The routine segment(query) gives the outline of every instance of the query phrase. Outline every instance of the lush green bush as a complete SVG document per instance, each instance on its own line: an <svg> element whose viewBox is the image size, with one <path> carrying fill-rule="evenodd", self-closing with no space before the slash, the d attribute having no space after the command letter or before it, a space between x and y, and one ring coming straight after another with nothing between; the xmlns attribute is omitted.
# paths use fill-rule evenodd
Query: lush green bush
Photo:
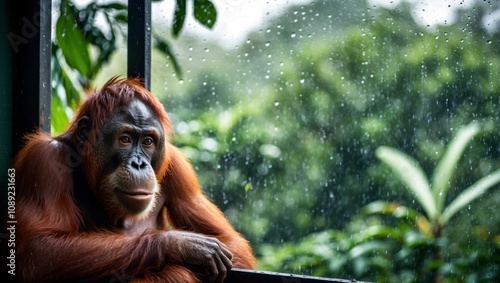
<svg viewBox="0 0 500 283"><path fill-rule="evenodd" d="M268 26L250 35L246 41L230 51L211 44L181 37L175 42L179 66L173 66L164 52L154 52L153 91L162 99L176 127L176 135L173 139L195 166L205 191L224 211L234 226L253 243L263 269L372 281L417 282L432 280L436 271L448 280L471 282L486 281L499 276L500 216L497 211L500 192L493 187L450 219L441 238L425 230L425 218L430 228L434 224L427 211L415 206L414 195L398 188L403 186L376 157L377 148L382 145L397 149L418 160L423 174L430 175L445 154L446 146L461 126L474 122L490 126L476 136L455 167L457 174L441 203L449 203L463 191L452 188L466 188L500 168L500 137L497 129L500 105L500 44L498 30L489 33L482 27L482 18L497 9L498 5L479 2L458 14L456 24L426 28L414 22L408 6L402 5L392 10L366 7L366 0L351 1L314 1L307 5L292 7ZM386 213L367 213L380 199L401 204ZM393 217L396 212L404 210L416 217ZM433 261L436 249L441 249L441 261ZM185 76L180 81L176 69L180 66ZM170 42L168 37L159 33L158 38ZM67 80L56 77L57 82L66 84Z"/></svg>
<svg viewBox="0 0 500 283"><path fill-rule="evenodd" d="M319 276L331 276L350 277L381 282L427 282L433 278L435 282L491 282L500 280L500 264L496 255L500 247L499 237L471 237L477 245L473 250L453 241L456 238L449 235L446 229L452 219L457 213L471 205L475 200L500 181L500 169L482 178L459 194L453 201L445 205L446 196L452 182L455 168L466 147L475 135L479 133L481 127L474 122L461 129L448 146L446 152L434 171L432 182L432 186L417 162L396 149L385 147L379 147L376 153L383 162L390 166L414 197L413 203L418 203L425 215L413 209L390 201L377 201L369 204L362 209L360 214L342 231L329 231L312 234L297 244L286 244L279 247L273 246L261 246L261 268L265 269L312 273ZM384 220L378 215L388 215L395 218Z"/></svg>
<svg viewBox="0 0 500 283"><path fill-rule="evenodd" d="M319 276L361 280L371 282L435 282L436 277L443 282L496 282L500 277L500 264L499 260L500 242L499 236L484 235L484 227L474 226L474 229L483 230L483 235L476 234L469 238L468 242L458 241L456 235L446 234L439 238L432 237L429 224L423 215L416 211L395 203L373 202L362 209L360 214L352 219L343 230L328 230L311 234L297 243L293 242L280 245L259 245L260 261L259 269L306 274ZM441 250L441 258L435 259L436 250Z"/></svg>

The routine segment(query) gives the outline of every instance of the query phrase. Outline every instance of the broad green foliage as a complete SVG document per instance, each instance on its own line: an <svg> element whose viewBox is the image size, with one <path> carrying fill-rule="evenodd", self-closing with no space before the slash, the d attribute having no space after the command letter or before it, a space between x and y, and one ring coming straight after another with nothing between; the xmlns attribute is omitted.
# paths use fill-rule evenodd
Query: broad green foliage
<svg viewBox="0 0 500 283"><path fill-rule="evenodd" d="M422 169L418 166L417 162L410 157L392 148L379 147L376 152L377 156L387 164L391 166L397 174L405 183L412 192L417 200L425 210L430 219L434 219L437 217L438 213L436 206L436 201L433 197L431 190L429 188L429 182Z"/></svg>
<svg viewBox="0 0 500 283"><path fill-rule="evenodd" d="M474 200L479 197L490 188L500 182L500 169L481 179L458 195L447 207L442 206L445 200L451 184L454 170L467 145L471 140L480 130L479 125L473 123L457 131L457 135L448 147L443 157L438 164L433 176L432 187L420 166L413 159L397 149L381 146L376 151L376 156L393 169L397 175L413 193L416 199L424 209L430 221L437 226L435 230L440 230L458 211L468 205Z"/></svg>
<svg viewBox="0 0 500 283"><path fill-rule="evenodd" d="M104 66L108 64L112 57L118 51L118 45L126 45L128 14L127 6L118 1L101 4L102 1L93 0L82 7L75 5L75 1L69 0L60 0L59 8L60 15L57 20L53 45L52 64L53 89L52 96L52 131L58 133L64 130L74 110L79 104L83 93L93 89L92 82ZM217 11L210 0L195 0L193 6L195 19L205 27L212 28L216 21ZM168 41L156 34L152 34L153 46L169 58L179 76L183 75L180 66L170 47ZM180 36L186 16L186 0L177 0L172 27L172 32L175 37ZM104 26L97 24L96 19L100 15L104 16L105 21Z"/></svg>
<svg viewBox="0 0 500 283"><path fill-rule="evenodd" d="M217 16L217 11L213 3L209 0L194 0L193 11L194 18L201 24L208 28L212 28L216 22ZM174 13L174 17L172 25L172 35L177 38L183 28L186 17L187 4L187 0L176 0L176 3Z"/></svg>
<svg viewBox="0 0 500 283"><path fill-rule="evenodd" d="M355 217L341 230L331 230L310 234L298 243L287 243L279 246L273 245L261 245L259 251L261 255L259 268L269 270L279 270L283 272L302 273L328 277L363 280L371 282L434 282L436 273L441 282L495 282L499 277L497 271L499 266L494 245L490 243L476 240L474 245L468 244L462 245L448 237L436 238L432 236L431 227L425 216L419 212L404 206L384 201L375 201L361 209L359 215ZM442 249L441 258L435 259L436 249Z"/></svg>
<svg viewBox="0 0 500 283"><path fill-rule="evenodd" d="M474 136L480 132L480 126L476 123L472 123L458 130L457 134L448 146L442 158L439 162L434 172L433 176L432 187L429 183L418 163L402 152L396 149L383 146L378 148L376 152L377 157L390 167L391 167L399 178L413 194L418 203L422 206L427 215L427 219L420 217L418 219L423 221L415 221L415 225L426 235L431 235L435 240L439 240L443 237L442 232L446 225L455 214L469 205L473 201L481 196L489 189L500 182L500 169L482 178L460 193L449 205L445 206L443 204L452 182L453 174L458 162L466 147L470 142ZM441 257L441 249L445 250L448 246L438 246L434 248L435 250L434 263L436 269L442 268L443 264ZM436 276L436 282L441 280L439 272ZM422 228L422 223L425 223L426 228ZM410 218L409 214L405 217ZM385 204L389 206L392 204Z"/></svg>
<svg viewBox="0 0 500 283"><path fill-rule="evenodd" d="M467 145L480 131L480 126L476 123L472 123L460 129L448 146L434 173L432 186L416 161L399 150L384 146L379 147L375 152L378 158L391 168L427 214L426 216L415 210L390 201L375 201L362 208L359 215L342 231L327 231L310 235L300 242L298 246L294 244L286 244L279 247L261 245L261 268L273 270L288 270L295 273L305 267L307 272L320 276L353 276L358 279L373 280L384 282L423 282L434 278L435 282L482 281L488 282L500 276L495 270L498 266L498 262L491 258L488 250L478 250L470 256L461 255L457 258L448 255L454 240L443 232L451 218L458 212L468 206L488 190L500 182L500 169L482 178L463 191L445 207L440 205L441 200L445 199L452 183L453 172ZM473 269L478 266L475 261L487 261L493 269L486 267L483 273ZM382 221L376 215L388 215L394 217L396 221ZM352 225L363 223L353 230ZM499 235L495 240L498 249ZM495 249L492 241L489 248ZM435 180L440 177L445 180Z"/></svg>

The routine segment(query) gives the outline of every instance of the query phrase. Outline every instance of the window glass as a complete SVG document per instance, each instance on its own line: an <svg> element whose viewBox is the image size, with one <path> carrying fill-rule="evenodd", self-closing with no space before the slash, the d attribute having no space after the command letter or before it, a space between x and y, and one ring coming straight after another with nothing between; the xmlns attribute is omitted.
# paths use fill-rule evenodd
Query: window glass
<svg viewBox="0 0 500 283"><path fill-rule="evenodd" d="M173 61L162 53L153 51L153 92L161 98L175 125L174 142L194 164L206 194L219 205L236 228L250 240L258 255L260 269L320 276L386 282L426 282L432 280L451 282L490 282L500 278L500 216L498 212L500 155L498 128L500 104L500 3L495 1L399 1L377 0L327 1L264 1L216 0L217 20L212 30L200 25L189 12L182 35L175 38L170 30L175 1L153 3L153 31L168 42L180 68L177 72Z"/></svg>

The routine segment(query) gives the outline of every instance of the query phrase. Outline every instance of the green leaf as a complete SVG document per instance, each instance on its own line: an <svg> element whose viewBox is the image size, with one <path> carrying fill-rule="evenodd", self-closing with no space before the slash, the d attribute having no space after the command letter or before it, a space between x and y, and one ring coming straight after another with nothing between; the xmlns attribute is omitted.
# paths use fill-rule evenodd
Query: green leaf
<svg viewBox="0 0 500 283"><path fill-rule="evenodd" d="M181 78L182 80L182 71L179 62L178 62L176 57L171 51L169 43L164 40L160 37L159 36L155 36L155 48L156 48L163 53L168 56L171 61L175 71L180 80Z"/></svg>
<svg viewBox="0 0 500 283"><path fill-rule="evenodd" d="M434 194L434 198L437 200L436 207L437 211L442 211L445 199L450 187L450 183L457 164L467 145L480 130L478 123L472 123L459 130L453 141L449 145L443 157L438 164L434 172L432 180L432 189Z"/></svg>
<svg viewBox="0 0 500 283"><path fill-rule="evenodd" d="M90 77L91 67L91 59L87 47L88 43L81 30L76 25L75 16L71 9L66 9L67 13L62 13L56 24L56 36L57 42L64 56L66 62L68 66L76 70L85 77Z"/></svg>
<svg viewBox="0 0 500 283"><path fill-rule="evenodd" d="M500 182L500 170L497 170L489 175L482 178L457 196L454 201L449 204L446 208L439 220L442 225L446 224L456 213L469 204L474 200L480 196L490 188Z"/></svg>
<svg viewBox="0 0 500 283"><path fill-rule="evenodd" d="M388 244L387 242L379 241L372 241L366 243L360 244L355 246L349 251L348 256L353 259L355 259L368 253L376 252L381 251L387 251L388 249ZM387 232L387 233L392 232L390 228L386 228Z"/></svg>
<svg viewBox="0 0 500 283"><path fill-rule="evenodd" d="M128 23L128 17L127 13L119 13L113 16L113 17L115 21L126 24Z"/></svg>
<svg viewBox="0 0 500 283"><path fill-rule="evenodd" d="M421 213L406 206L400 205L396 203L389 202L383 201L375 201L368 204L362 208L361 213L365 215L372 214L382 214L391 215L397 218L404 219L411 221L419 230L423 234L431 236L432 232L431 225L425 217Z"/></svg>
<svg viewBox="0 0 500 283"><path fill-rule="evenodd" d="M374 239L393 239L401 242L404 238L404 234L406 231L402 229L390 227L383 225L371 225L361 230L359 233L355 234L353 238L355 242L359 243L373 240Z"/></svg>
<svg viewBox="0 0 500 283"><path fill-rule="evenodd" d="M79 91L74 87L74 85L65 71L61 69L61 76L62 84L64 88L66 95L66 97L67 105L73 109L75 109L79 106L81 99L81 95Z"/></svg>
<svg viewBox="0 0 500 283"><path fill-rule="evenodd" d="M176 3L174 14L173 25L172 33L174 37L178 37L179 34L183 27L185 21L186 15L186 0L177 0Z"/></svg>
<svg viewBox="0 0 500 283"><path fill-rule="evenodd" d="M246 183L244 187L245 193L249 191L251 188L251 183L247 183L247 185Z"/></svg>
<svg viewBox="0 0 500 283"><path fill-rule="evenodd" d="M65 129L69 122L69 119L65 111L65 106L61 99L55 90L53 90L52 93L51 98L52 96L51 103L51 116L52 114L51 124L55 133L60 133L65 130Z"/></svg>
<svg viewBox="0 0 500 283"><path fill-rule="evenodd" d="M384 146L378 147L375 153L378 158L387 165L392 168L401 181L406 184L407 188L412 191L416 199L425 211L428 217L431 221L437 218L436 204L431 192L428 179L421 168L415 160L402 152L396 149Z"/></svg>
<svg viewBox="0 0 500 283"><path fill-rule="evenodd" d="M214 25L216 21L217 17L217 12L215 7L211 1L207 0L195 0L194 3L194 16L197 21L208 28L211 29Z"/></svg>

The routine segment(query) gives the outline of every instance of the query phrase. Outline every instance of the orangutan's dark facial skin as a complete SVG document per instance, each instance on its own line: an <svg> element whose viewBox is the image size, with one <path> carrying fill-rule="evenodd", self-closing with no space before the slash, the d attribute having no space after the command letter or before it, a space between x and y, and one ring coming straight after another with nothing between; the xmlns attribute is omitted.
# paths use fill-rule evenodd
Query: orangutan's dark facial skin
<svg viewBox="0 0 500 283"><path fill-rule="evenodd" d="M146 217L153 208L155 204L156 193L158 192L158 183L156 178L155 171L163 162L164 150L164 134L160 123L148 106L138 99L133 99L127 107L118 108L103 125L94 147L97 153L101 174L99 186L96 190L102 205L107 209L111 217L115 215L132 215L136 218ZM84 132L83 128L88 124L87 117L83 117L79 123L79 131Z"/></svg>

